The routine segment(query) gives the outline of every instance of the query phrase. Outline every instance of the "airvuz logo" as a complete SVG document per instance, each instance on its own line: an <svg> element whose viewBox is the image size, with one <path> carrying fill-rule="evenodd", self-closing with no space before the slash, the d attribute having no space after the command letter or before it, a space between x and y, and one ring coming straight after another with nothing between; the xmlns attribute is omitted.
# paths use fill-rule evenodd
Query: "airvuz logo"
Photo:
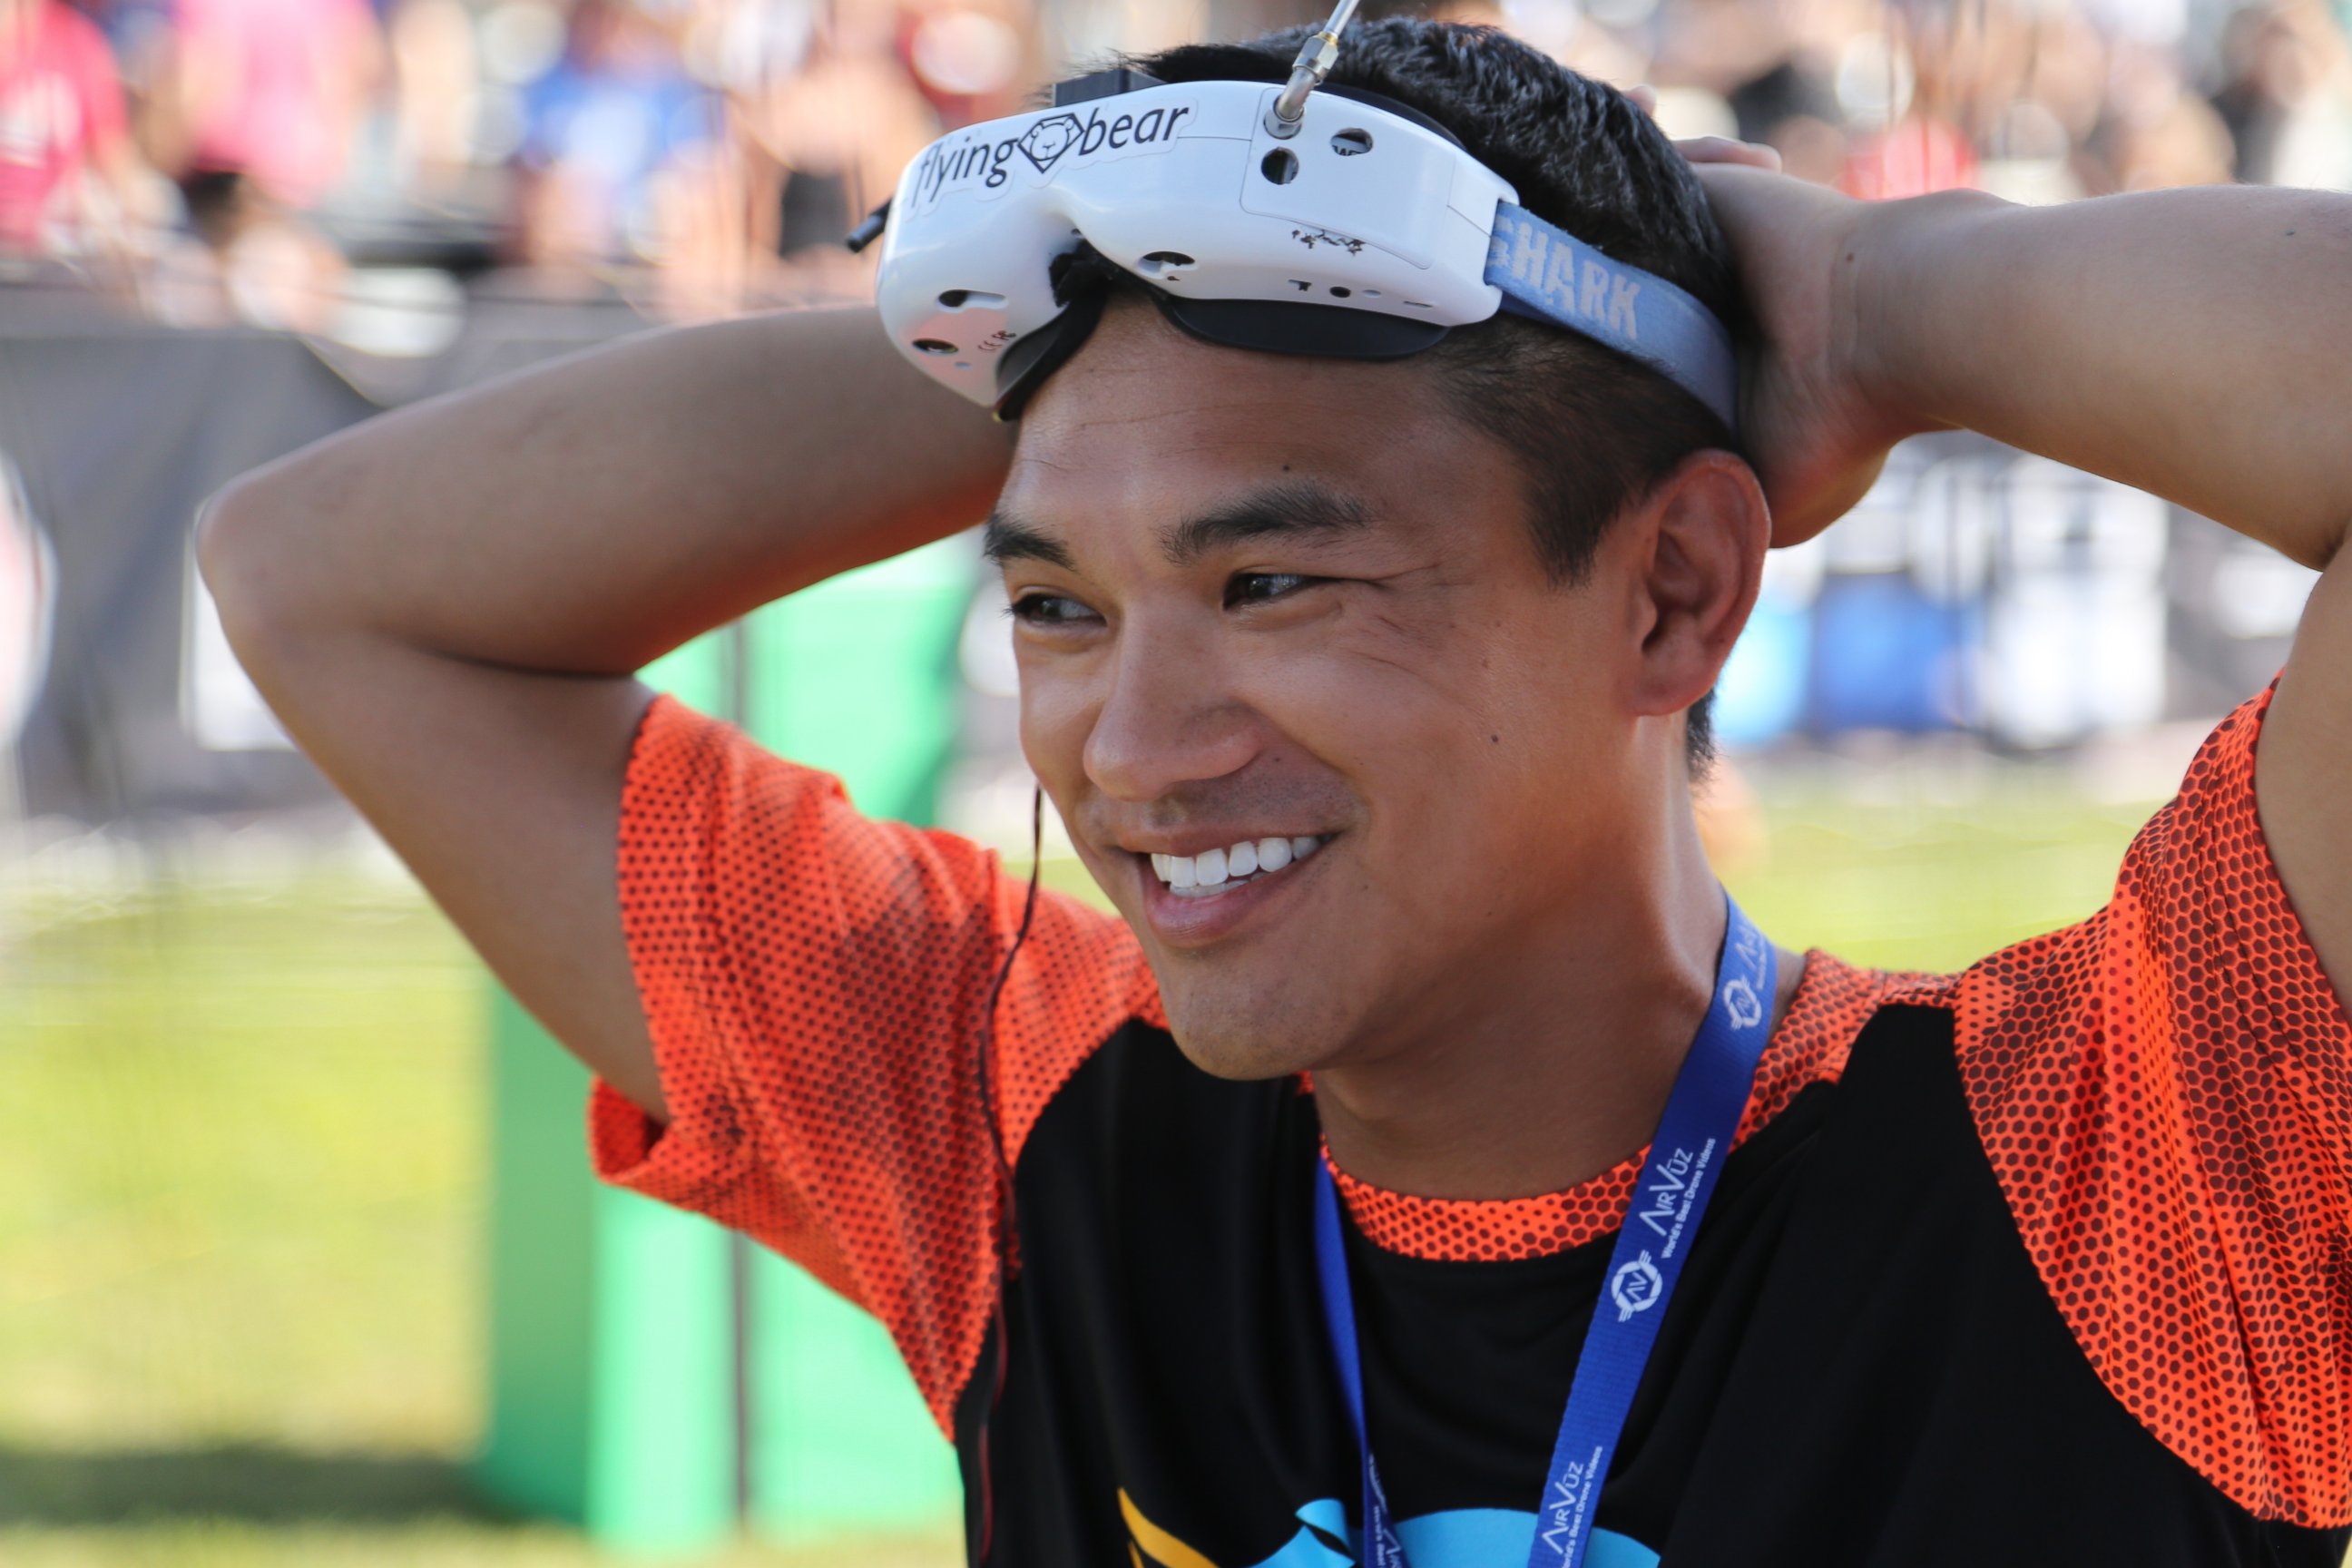
<svg viewBox="0 0 2352 1568"><path fill-rule="evenodd" d="M1745 1031L1763 1022L1766 1010L1761 990L1766 988L1769 951L1760 933L1742 921L1732 936L1732 955L1747 972L1727 982L1720 995L1732 1027Z"/></svg>
<svg viewBox="0 0 2352 1568"><path fill-rule="evenodd" d="M1662 1238L1661 1255L1669 1258L1675 1256L1698 1200L1702 1185L1711 1178L1718 1143L1711 1137L1694 1151L1678 1147L1661 1161L1654 1152L1643 1173L1649 1205L1633 1215Z"/></svg>
<svg viewBox="0 0 2352 1568"><path fill-rule="evenodd" d="M924 151L916 169L915 193L918 207L926 210L948 191L971 186L984 194L1000 191L1024 165L1039 182L1051 176L1056 170L1140 153L1164 153L1175 144L1181 125L1196 112L1193 104L1181 103L1152 108L1142 112L1114 112L1110 104L1054 113L1031 122L1019 135L990 140L976 136L945 140Z"/></svg>
<svg viewBox="0 0 2352 1568"><path fill-rule="evenodd" d="M1549 1521L1549 1527L1541 1530L1538 1539L1553 1556L1566 1562L1578 1539L1582 1536L1591 1510L1593 1485L1603 1469L1604 1452L1597 1447L1588 1461L1569 1461L1551 1481L1550 1493L1538 1523Z"/></svg>
<svg viewBox="0 0 2352 1568"><path fill-rule="evenodd" d="M1611 1298L1620 1310L1620 1321L1630 1321L1636 1312L1645 1311L1655 1306L1664 1294L1664 1280L1648 1251L1644 1249L1633 1259L1621 1266L1610 1282Z"/></svg>

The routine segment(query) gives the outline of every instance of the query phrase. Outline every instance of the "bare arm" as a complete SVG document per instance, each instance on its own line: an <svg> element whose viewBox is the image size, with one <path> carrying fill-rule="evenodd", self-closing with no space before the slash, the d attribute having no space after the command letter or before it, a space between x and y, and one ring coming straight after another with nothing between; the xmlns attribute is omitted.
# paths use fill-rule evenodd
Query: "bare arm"
<svg viewBox="0 0 2352 1568"><path fill-rule="evenodd" d="M937 388L898 360L868 310L782 314L643 336L365 423L241 479L215 500L202 528L200 555L233 645L289 731L391 843L518 997L589 1066L657 1118L666 1114L620 929L614 851L622 768L647 694L631 673L662 653L776 596L967 526L984 511L1003 475L1010 442L981 410Z"/></svg>
<svg viewBox="0 0 2352 1568"><path fill-rule="evenodd" d="M1760 170L1715 163L1701 171L1740 258L1748 292L1770 343L1753 384L1764 396L1749 419L1781 542L1817 531L1850 502L1890 441L1917 429L1958 425L2176 500L2324 571L2262 734L2257 784L2261 817L2283 880L2339 995L2352 999L2352 800L2339 782L2352 774L2352 566L2344 546L2352 517L2352 196L2295 190L2205 187L2028 209L1967 194L1864 206Z"/></svg>
<svg viewBox="0 0 2352 1568"><path fill-rule="evenodd" d="M2352 197L2302 190L2222 187L2168 191L2032 209L1967 195L1864 210L1855 282L1853 351L1861 377L1917 422L1961 426L2179 502L2318 568L2333 560L2352 520Z"/></svg>
<svg viewBox="0 0 2352 1568"><path fill-rule="evenodd" d="M1965 198L1893 233L1883 270L1863 272L1858 346L1903 405L2174 500L2323 571L2263 730L2256 781L2259 812L2282 879L2340 997L2352 998L2352 803L2341 784L2352 773L2352 568L2343 546L2352 517L2352 197L2304 191L2227 188L2170 192L2047 209L2017 208ZM1885 290L1916 290L1908 310Z"/></svg>

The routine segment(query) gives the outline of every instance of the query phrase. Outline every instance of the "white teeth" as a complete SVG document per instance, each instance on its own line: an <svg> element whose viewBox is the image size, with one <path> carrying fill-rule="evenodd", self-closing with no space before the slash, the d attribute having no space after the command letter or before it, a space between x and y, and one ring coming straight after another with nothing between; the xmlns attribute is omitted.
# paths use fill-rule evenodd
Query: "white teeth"
<svg viewBox="0 0 2352 1568"><path fill-rule="evenodd" d="M1150 857L1154 875L1172 889L1190 891L1201 897L1233 881L1277 871L1317 852L1324 840L1315 836L1300 836L1293 837L1271 837L1256 840L1244 840L1227 847L1213 848L1192 857L1155 853Z"/></svg>

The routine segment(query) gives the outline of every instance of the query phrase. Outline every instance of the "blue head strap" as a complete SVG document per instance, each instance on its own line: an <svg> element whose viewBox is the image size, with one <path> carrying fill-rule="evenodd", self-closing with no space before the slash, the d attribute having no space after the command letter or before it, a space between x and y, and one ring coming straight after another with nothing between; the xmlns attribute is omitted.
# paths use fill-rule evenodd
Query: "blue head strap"
<svg viewBox="0 0 2352 1568"><path fill-rule="evenodd" d="M1697 300L1671 282L1632 266L1612 259L1522 207L1505 202L1498 204L1484 279L1504 293L1504 310L1585 335L1646 363L1696 397L1736 434L1738 427L1738 367L1732 342L1727 328Z"/></svg>

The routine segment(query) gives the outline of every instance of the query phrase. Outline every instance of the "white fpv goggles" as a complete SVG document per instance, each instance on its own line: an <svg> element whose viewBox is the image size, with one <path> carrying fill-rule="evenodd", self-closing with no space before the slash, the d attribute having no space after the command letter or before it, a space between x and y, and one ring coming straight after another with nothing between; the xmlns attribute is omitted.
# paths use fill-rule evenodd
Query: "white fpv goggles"
<svg viewBox="0 0 2352 1568"><path fill-rule="evenodd" d="M1607 257L1517 205L1517 192L1432 120L1382 97L1333 84L1305 99L1303 123L1273 117L1279 85L1228 79L1165 85L1126 68L1060 84L1053 107L967 127L932 143L907 169L889 205L861 233L866 241L887 215L877 289L880 314L896 347L929 376L1011 418L1043 378L1080 346L1100 311L1101 289L1071 287L1073 266L1086 250L1146 282L1175 324L1205 341L1265 351L1376 360L1399 358L1433 345L1450 330L1511 310L1581 334L1645 362L1737 430L1737 369L1730 332L1700 301L1669 281Z"/></svg>

